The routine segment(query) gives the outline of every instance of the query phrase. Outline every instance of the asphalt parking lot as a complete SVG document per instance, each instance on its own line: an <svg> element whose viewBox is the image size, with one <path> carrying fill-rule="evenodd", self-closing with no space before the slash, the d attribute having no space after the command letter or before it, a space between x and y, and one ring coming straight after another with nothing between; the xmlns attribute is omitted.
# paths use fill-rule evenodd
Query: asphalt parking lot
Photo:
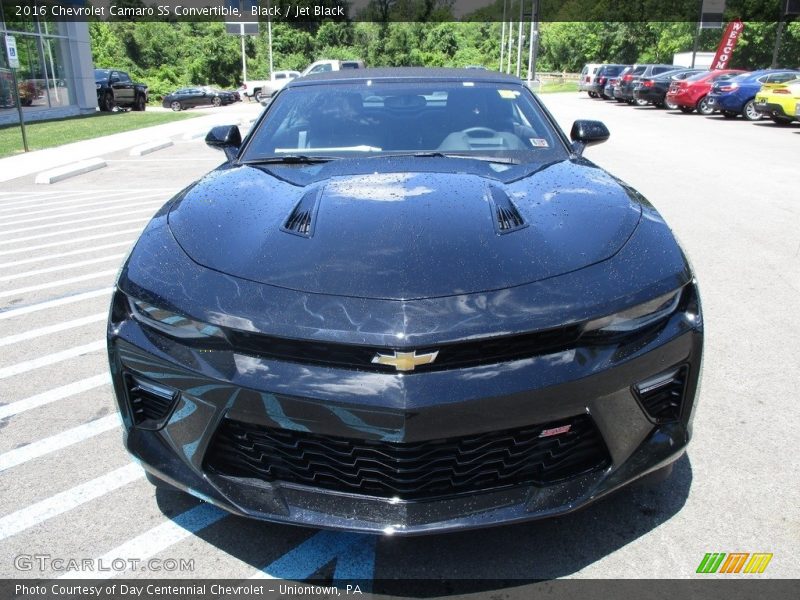
<svg viewBox="0 0 800 600"><path fill-rule="evenodd" d="M221 162L221 155L195 138L138 159L121 152L106 157L109 167L49 186L34 186L32 175L5 183L0 192L0 490L0 578L52 577L62 575L52 567L26 569L17 556L46 555L56 558L193 559L193 569L167 573L174 577L288 578L498 580L497 588L512 587L513 581L563 577L594 578L689 578L706 552L766 552L774 555L763 577L800 578L800 453L800 407L796 393L800 368L800 323L797 318L800 288L799 125L785 127L621 105L574 94L550 94L543 99L566 132L576 117L604 120L613 134L607 143L588 149L585 155L641 191L666 217L692 260L700 284L707 332L702 388L689 453L679 461L671 478L655 489L631 488L570 516L522 525L422 538L380 538L255 522L232 516L188 496L154 490L123 449L107 372L104 338L106 311L116 273L138 232L161 204L190 182ZM137 569L96 573L101 577L160 577L166 572Z"/></svg>

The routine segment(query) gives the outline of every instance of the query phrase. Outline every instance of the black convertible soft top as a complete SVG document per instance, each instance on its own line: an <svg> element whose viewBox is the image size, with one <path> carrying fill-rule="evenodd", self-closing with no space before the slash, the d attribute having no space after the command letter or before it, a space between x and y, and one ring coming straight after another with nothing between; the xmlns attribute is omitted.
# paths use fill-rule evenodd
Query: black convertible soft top
<svg viewBox="0 0 800 600"><path fill-rule="evenodd" d="M347 69L338 71L319 73L297 78L289 82L285 87L294 87L335 82L352 82L374 80L455 81L474 81L521 84L521 80L514 76L494 71L474 69L441 68L401 67L389 68Z"/></svg>

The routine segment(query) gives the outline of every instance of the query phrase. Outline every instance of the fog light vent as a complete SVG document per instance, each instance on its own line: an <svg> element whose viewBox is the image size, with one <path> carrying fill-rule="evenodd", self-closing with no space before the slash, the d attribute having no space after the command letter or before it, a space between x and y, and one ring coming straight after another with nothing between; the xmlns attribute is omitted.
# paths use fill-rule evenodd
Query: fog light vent
<svg viewBox="0 0 800 600"><path fill-rule="evenodd" d="M168 415L175 402L177 395L177 390L142 378L128 373L125 377L127 394L132 415L135 425L147 429L156 429L163 425L163 422Z"/></svg>
<svg viewBox="0 0 800 600"><path fill-rule="evenodd" d="M637 384L634 388L635 394L650 417L657 423L679 420L681 412L688 374L688 366L684 365L669 370Z"/></svg>

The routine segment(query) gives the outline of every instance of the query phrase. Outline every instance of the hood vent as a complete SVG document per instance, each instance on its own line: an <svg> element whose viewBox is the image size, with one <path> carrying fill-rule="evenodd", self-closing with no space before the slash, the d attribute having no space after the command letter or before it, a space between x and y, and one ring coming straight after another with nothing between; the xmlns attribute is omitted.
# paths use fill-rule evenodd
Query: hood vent
<svg viewBox="0 0 800 600"><path fill-rule="evenodd" d="M312 191L305 194L291 212L281 229L285 232L304 237L309 238L313 235L318 205L318 201L321 191Z"/></svg>
<svg viewBox="0 0 800 600"><path fill-rule="evenodd" d="M517 208L505 192L498 188L490 187L490 195L494 221L496 229L499 234L506 234L526 227L527 225Z"/></svg>

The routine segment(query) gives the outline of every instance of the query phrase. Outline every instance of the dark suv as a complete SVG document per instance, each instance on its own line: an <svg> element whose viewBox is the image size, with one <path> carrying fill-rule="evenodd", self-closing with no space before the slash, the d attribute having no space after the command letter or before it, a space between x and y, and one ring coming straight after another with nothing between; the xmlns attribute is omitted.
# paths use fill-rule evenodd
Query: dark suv
<svg viewBox="0 0 800 600"><path fill-rule="evenodd" d="M124 108L139 111L144 111L148 100L148 88L145 84L133 82L127 72L113 69L94 69L98 105L101 111L111 112L118 108Z"/></svg>
<svg viewBox="0 0 800 600"><path fill-rule="evenodd" d="M637 64L621 78L619 85L615 90L615 98L621 101L625 101L632 105L635 102L641 106L647 105L647 101L636 101L634 97L634 89L639 81L643 78L647 78L658 75L681 68L673 65L657 64Z"/></svg>
<svg viewBox="0 0 800 600"><path fill-rule="evenodd" d="M611 99L611 97L606 96L604 91L609 79L617 76L629 65L615 64L603 64L598 70L592 83L588 85L587 90L591 92L595 92L599 97L606 99Z"/></svg>

